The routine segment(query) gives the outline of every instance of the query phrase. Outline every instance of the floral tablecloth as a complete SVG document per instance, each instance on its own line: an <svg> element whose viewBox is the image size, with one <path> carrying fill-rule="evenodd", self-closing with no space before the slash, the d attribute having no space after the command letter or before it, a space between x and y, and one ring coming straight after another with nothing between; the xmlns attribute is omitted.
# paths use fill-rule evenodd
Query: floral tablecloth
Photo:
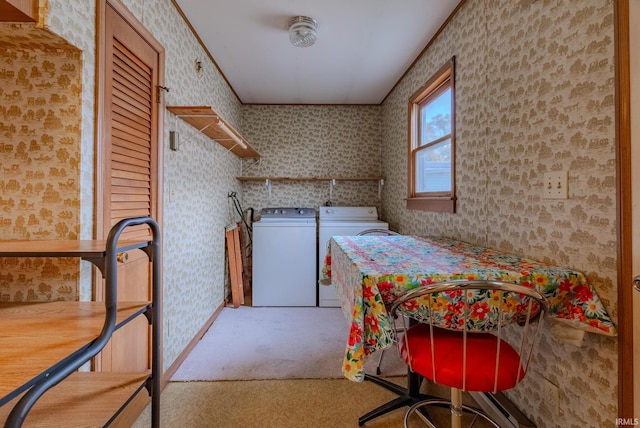
<svg viewBox="0 0 640 428"><path fill-rule="evenodd" d="M551 265L454 240L443 238L434 239L411 236L336 236L329 241L327 255L320 283L334 285L340 297L345 317L351 322L348 343L343 364L343 374L349 379L361 382L364 378L363 361L376 350L388 347L393 341L393 332L387 310L397 297L407 290L425 285L449 280L472 279L486 279L517 283L537 289L547 297L550 306L547 315L565 321L573 327L596 333L614 336L616 331L611 319L599 298L582 273L566 268Z"/></svg>

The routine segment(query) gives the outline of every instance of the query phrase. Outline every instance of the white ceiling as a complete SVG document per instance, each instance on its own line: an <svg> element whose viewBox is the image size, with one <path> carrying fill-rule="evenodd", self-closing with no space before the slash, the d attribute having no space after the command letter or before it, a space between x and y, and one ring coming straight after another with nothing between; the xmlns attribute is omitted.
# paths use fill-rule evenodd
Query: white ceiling
<svg viewBox="0 0 640 428"><path fill-rule="evenodd" d="M242 103L279 104L379 104L418 56L461 0L176 0ZM299 15L309 16L318 21L318 39L314 45L306 48L294 47L288 40L288 22L291 17Z"/></svg>

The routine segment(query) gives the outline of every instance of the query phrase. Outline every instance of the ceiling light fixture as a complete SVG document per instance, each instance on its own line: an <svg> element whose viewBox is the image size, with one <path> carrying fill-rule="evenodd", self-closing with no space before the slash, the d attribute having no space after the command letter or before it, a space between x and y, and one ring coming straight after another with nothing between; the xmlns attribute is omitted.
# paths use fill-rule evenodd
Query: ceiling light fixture
<svg viewBox="0 0 640 428"><path fill-rule="evenodd" d="M301 47L308 47L314 44L317 38L317 21L312 18L305 16L297 16L289 19L289 39L294 46Z"/></svg>

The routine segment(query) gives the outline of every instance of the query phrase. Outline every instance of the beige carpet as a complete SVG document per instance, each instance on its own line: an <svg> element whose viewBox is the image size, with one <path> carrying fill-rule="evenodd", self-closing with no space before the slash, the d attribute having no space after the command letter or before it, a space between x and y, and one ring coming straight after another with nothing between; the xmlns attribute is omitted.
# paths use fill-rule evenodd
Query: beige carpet
<svg viewBox="0 0 640 428"><path fill-rule="evenodd" d="M171 382L161 395L161 427L172 428L247 428L251 427L270 428L334 428L357 427L359 416L395 397L393 393L369 382L357 383L342 379L297 379L291 380L226 381L210 382ZM368 422L364 427L373 428L400 428L407 408L402 408ZM135 424L133 428L145 428L150 426L150 407L147 407ZM431 415L445 427L449 426L447 409L434 409ZM446 395L446 390L435 390L432 386L429 392L433 394ZM474 427L481 428L488 426L481 422ZM405 378L393 378L399 383L403 383Z"/></svg>
<svg viewBox="0 0 640 428"><path fill-rule="evenodd" d="M248 380L269 379L288 379L343 378L342 365L349 333L349 326L340 308L298 307L250 307L242 306L236 309L229 307L224 308L209 330L197 344L172 377L172 381ZM398 355L397 349L394 345L385 352L382 364L382 373L387 376L400 376L406 374L407 368ZM379 357L374 354L365 364L366 371L373 374Z"/></svg>
<svg viewBox="0 0 640 428"><path fill-rule="evenodd" d="M326 308L280 308L261 308L242 307L238 310L225 308L218 319L172 378L183 380L193 380L204 377L242 377L248 380L229 380L170 382L161 395L161 428L244 428L249 427L272 428L331 428L358 427L358 417L394 398L394 394L370 382L351 382L342 376L340 370L347 332L346 323L340 309ZM406 406L371 421L364 426L370 428L392 428L402 427ZM385 355L382 373L389 375L393 369L398 373L406 373L406 366L400 362L396 349L390 349ZM449 411L435 408L429 413L444 427L449 426ZM133 426L139 428L151 426L149 405ZM449 390L425 383L423 392L446 397ZM298 359L289 358L301 352L308 352L309 358L306 364L297 365ZM374 355L367 363L368 373L373 373L377 359ZM395 383L405 385L406 376L391 378ZM254 379L275 377L276 373L289 379ZM305 337L323 337L311 343ZM487 426L480 423L474 427L481 428ZM467 397L467 402L471 405L474 401Z"/></svg>

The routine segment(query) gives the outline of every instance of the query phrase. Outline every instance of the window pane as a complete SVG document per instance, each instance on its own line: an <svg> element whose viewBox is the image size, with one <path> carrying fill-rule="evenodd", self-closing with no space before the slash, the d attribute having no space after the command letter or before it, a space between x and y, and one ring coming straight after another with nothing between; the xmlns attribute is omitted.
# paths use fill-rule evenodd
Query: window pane
<svg viewBox="0 0 640 428"><path fill-rule="evenodd" d="M429 142L440 138L451 133L451 88L449 87L437 97L420 106L420 130L419 147Z"/></svg>
<svg viewBox="0 0 640 428"><path fill-rule="evenodd" d="M430 147L420 150L416 154L416 186L415 191L419 193L432 192L451 192L451 140L447 139Z"/></svg>

